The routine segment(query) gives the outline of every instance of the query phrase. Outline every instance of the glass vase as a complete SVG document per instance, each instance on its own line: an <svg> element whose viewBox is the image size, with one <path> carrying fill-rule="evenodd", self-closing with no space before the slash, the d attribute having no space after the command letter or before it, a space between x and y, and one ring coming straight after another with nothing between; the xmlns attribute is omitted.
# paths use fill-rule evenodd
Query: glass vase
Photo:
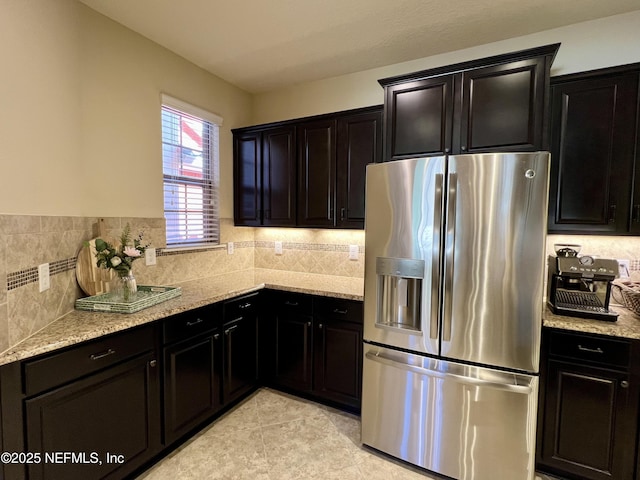
<svg viewBox="0 0 640 480"><path fill-rule="evenodd" d="M124 302L127 303L135 300L137 293L137 285L136 280L131 269L126 275L121 276L122 282L122 297Z"/></svg>
<svg viewBox="0 0 640 480"><path fill-rule="evenodd" d="M135 277L132 272L132 269L127 271L116 271L116 276L112 281L110 290L115 301L127 303L134 301L136 299L137 289L137 283Z"/></svg>

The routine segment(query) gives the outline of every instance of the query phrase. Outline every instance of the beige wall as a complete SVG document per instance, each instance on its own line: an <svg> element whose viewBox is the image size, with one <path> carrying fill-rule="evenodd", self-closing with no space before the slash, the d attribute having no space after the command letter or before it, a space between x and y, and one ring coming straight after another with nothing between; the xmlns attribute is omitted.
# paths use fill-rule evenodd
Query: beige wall
<svg viewBox="0 0 640 480"><path fill-rule="evenodd" d="M261 94L255 96L252 123L256 124L348 109L383 103L383 91L378 83L378 79L509 52L554 43L562 43L552 68L552 76L629 63L640 62L640 11L596 20L448 53L314 82L305 83L295 86Z"/></svg>
<svg viewBox="0 0 640 480"><path fill-rule="evenodd" d="M0 57L2 61L2 72L0 76L0 213L58 213L79 214L83 208L84 194L80 180L82 168L79 152L80 99L79 94L79 50L78 13L74 2L42 0L37 1L3 0L0 17Z"/></svg>
<svg viewBox="0 0 640 480"><path fill-rule="evenodd" d="M163 217L160 110L160 93L165 93L223 117L223 125L220 131L220 196L222 217L233 217L232 176L232 141L231 128L247 124L251 110L251 96L143 37L84 6L79 6L81 31L82 107L81 155L88 169L84 182L89 188L91 210L84 214L105 216Z"/></svg>
<svg viewBox="0 0 640 480"><path fill-rule="evenodd" d="M232 145L230 129L250 123L252 99L250 95L73 0L2 0L0 56L3 60L3 72L0 78L0 214L159 217L163 216L161 170L160 92L164 92L222 116L225 122L221 130L221 213L223 217L232 217Z"/></svg>

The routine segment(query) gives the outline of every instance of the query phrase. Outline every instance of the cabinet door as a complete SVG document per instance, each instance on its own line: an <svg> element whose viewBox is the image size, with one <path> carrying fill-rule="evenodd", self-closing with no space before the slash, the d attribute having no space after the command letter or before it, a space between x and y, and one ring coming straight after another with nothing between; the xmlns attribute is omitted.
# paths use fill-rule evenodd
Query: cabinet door
<svg viewBox="0 0 640 480"><path fill-rule="evenodd" d="M385 161L420 156L434 156L449 153L451 145L453 105L453 75L446 75L423 80L385 87Z"/></svg>
<svg viewBox="0 0 640 480"><path fill-rule="evenodd" d="M347 322L324 319L316 319L316 326L314 334L314 378L313 393L324 398L348 405L355 408L360 409L362 375L361 371L362 357L362 325Z"/></svg>
<svg viewBox="0 0 640 480"><path fill-rule="evenodd" d="M549 233L623 233L628 231L631 199L638 82L637 74L608 77L590 78L552 85L551 92L552 109L551 126L551 172L549 206Z"/></svg>
<svg viewBox="0 0 640 480"><path fill-rule="evenodd" d="M335 194L336 120L329 119L309 122L298 127L298 209L297 214L299 226L314 227L331 227L335 225Z"/></svg>
<svg viewBox="0 0 640 480"><path fill-rule="evenodd" d="M261 132L256 132L234 134L234 219L235 225L256 226L261 224L262 217L261 184L261 170L262 166L261 152Z"/></svg>
<svg viewBox="0 0 640 480"><path fill-rule="evenodd" d="M215 330L206 334L191 338L164 348L164 372L165 386L164 390L165 418L165 443L169 444L205 420L219 409L221 405L221 343L219 330Z"/></svg>
<svg viewBox="0 0 640 480"><path fill-rule="evenodd" d="M462 72L462 103L459 123L454 119L454 124L459 124L461 133L454 132L454 151L464 153L495 151L532 151L545 149L543 138L545 94L548 77L545 56L532 59L470 70Z"/></svg>
<svg viewBox="0 0 640 480"><path fill-rule="evenodd" d="M223 380L224 384L223 391L224 404L231 402L254 388L256 384L257 377L256 354L257 350L256 323L256 315L246 315L223 325L224 343L224 367Z"/></svg>
<svg viewBox="0 0 640 480"><path fill-rule="evenodd" d="M337 187L336 191L337 209L337 227L364 229L365 203L365 186L366 164L381 162L381 155L382 141L381 137L382 127L382 112L379 111L344 117L338 120L337 143Z"/></svg>
<svg viewBox="0 0 640 480"><path fill-rule="evenodd" d="M294 226L296 222L296 153L295 126L286 126L267 130L262 133L262 185L263 219L262 224L266 226Z"/></svg>
<svg viewBox="0 0 640 480"><path fill-rule="evenodd" d="M550 359L548 365L544 403L544 419L539 428L543 429L541 440L539 462L554 470L591 480L612 479L632 479L634 455L636 420L631 413L629 379L628 374L608 370L582 366Z"/></svg>
<svg viewBox="0 0 640 480"><path fill-rule="evenodd" d="M87 463L72 462L56 463L44 461L29 466L29 479L45 479L79 478L86 479L121 478L148 460L160 450L160 423L159 376L154 355L150 353L25 401L27 436L27 452L78 452ZM122 456L117 458L107 456L107 454ZM118 459L124 459L126 463L120 464Z"/></svg>
<svg viewBox="0 0 640 480"><path fill-rule="evenodd" d="M312 385L312 316L294 315L279 313L276 317L276 362L275 383L302 391L311 391Z"/></svg>

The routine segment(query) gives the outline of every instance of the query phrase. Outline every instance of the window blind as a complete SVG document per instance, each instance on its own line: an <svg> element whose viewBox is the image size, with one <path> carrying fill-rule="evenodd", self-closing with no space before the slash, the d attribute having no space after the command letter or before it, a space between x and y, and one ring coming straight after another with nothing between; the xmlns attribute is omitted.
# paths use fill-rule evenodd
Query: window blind
<svg viewBox="0 0 640 480"><path fill-rule="evenodd" d="M174 107L177 103L186 110L189 105L163 95L162 116L162 138L164 193L164 208L166 224L167 247L179 247L215 245L219 244L220 237L218 192L219 188L219 125L209 120L221 119L210 113L208 119ZM193 106L192 111L203 112Z"/></svg>

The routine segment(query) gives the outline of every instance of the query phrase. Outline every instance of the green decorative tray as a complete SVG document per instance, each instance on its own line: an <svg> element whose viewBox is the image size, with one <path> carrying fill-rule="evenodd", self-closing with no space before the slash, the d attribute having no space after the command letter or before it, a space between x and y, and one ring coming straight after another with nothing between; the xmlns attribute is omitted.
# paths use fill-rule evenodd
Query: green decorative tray
<svg viewBox="0 0 640 480"><path fill-rule="evenodd" d="M181 296L181 289L178 287L154 286L148 286L140 285L134 299L128 302L124 302L120 299L117 299L113 293L109 293L78 299L75 301L75 309L82 310L115 313L133 313L176 297Z"/></svg>

